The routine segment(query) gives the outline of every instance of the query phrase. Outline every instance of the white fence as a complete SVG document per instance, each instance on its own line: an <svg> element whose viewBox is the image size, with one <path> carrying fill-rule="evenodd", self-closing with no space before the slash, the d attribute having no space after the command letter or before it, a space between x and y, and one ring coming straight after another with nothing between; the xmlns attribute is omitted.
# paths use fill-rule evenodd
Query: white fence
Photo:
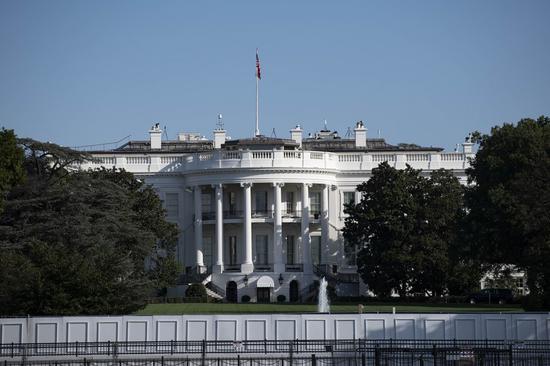
<svg viewBox="0 0 550 366"><path fill-rule="evenodd" d="M18 343L91 342L114 341L154 341L229 340L285 340L302 339L315 340L338 339L451 339L532 340L550 340L550 313L524 313L428 314L368 314L273 314L205 315L143 316L105 316L6 318L0 319L0 339L3 344Z"/></svg>

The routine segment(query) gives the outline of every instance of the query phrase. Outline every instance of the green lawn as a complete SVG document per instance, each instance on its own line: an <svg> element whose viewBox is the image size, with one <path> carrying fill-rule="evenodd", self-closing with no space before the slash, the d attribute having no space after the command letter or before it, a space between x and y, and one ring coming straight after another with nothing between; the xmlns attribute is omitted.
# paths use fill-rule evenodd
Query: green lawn
<svg viewBox="0 0 550 366"><path fill-rule="evenodd" d="M135 313L137 315L169 315L192 314L234 314L265 313L311 313L316 311L316 305L306 304L259 304L251 303L247 304L211 303L171 303L169 304L149 304L146 308ZM472 305L450 304L374 304L365 306L363 312L376 313L376 312L391 313L394 305L397 313L457 313L480 312L523 312L523 309L517 305ZM345 305L331 305L331 313L357 313L357 304L347 304Z"/></svg>

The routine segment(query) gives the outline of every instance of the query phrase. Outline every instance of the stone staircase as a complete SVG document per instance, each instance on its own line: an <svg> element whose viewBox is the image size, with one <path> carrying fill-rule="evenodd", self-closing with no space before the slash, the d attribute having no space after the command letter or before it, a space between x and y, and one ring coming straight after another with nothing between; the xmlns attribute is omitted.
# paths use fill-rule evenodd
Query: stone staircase
<svg viewBox="0 0 550 366"><path fill-rule="evenodd" d="M212 280L212 275L207 276L202 282L203 285L205 285L206 291L208 295L209 296L216 299L220 300L224 300L226 295L225 290L214 284Z"/></svg>

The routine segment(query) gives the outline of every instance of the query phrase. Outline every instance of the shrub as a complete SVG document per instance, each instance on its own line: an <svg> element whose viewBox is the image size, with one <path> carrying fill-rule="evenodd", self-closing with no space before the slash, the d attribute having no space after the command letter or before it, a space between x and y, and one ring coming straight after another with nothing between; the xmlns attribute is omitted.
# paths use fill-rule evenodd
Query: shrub
<svg viewBox="0 0 550 366"><path fill-rule="evenodd" d="M241 298L241 302L244 303L249 303L251 299L250 296L246 295L243 295Z"/></svg>
<svg viewBox="0 0 550 366"><path fill-rule="evenodd" d="M277 297L277 301L278 303L282 303L286 301L286 296L284 295L278 295Z"/></svg>
<svg viewBox="0 0 550 366"><path fill-rule="evenodd" d="M185 293L186 297L191 298L195 298L201 302L207 302L207 294L205 286L201 283L196 283L192 284L187 288Z"/></svg>

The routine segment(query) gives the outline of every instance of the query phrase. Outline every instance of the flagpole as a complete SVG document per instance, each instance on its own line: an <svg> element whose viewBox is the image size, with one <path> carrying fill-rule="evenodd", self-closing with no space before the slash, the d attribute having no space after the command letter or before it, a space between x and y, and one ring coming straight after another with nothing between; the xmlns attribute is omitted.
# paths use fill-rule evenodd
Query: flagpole
<svg viewBox="0 0 550 366"><path fill-rule="evenodd" d="M255 136L259 136L260 135L259 126L259 80L261 79L260 62L258 52L258 48L256 48L256 119Z"/></svg>
<svg viewBox="0 0 550 366"><path fill-rule="evenodd" d="M260 135L259 126L259 79L257 74L256 76L256 121L255 136L259 136Z"/></svg>

